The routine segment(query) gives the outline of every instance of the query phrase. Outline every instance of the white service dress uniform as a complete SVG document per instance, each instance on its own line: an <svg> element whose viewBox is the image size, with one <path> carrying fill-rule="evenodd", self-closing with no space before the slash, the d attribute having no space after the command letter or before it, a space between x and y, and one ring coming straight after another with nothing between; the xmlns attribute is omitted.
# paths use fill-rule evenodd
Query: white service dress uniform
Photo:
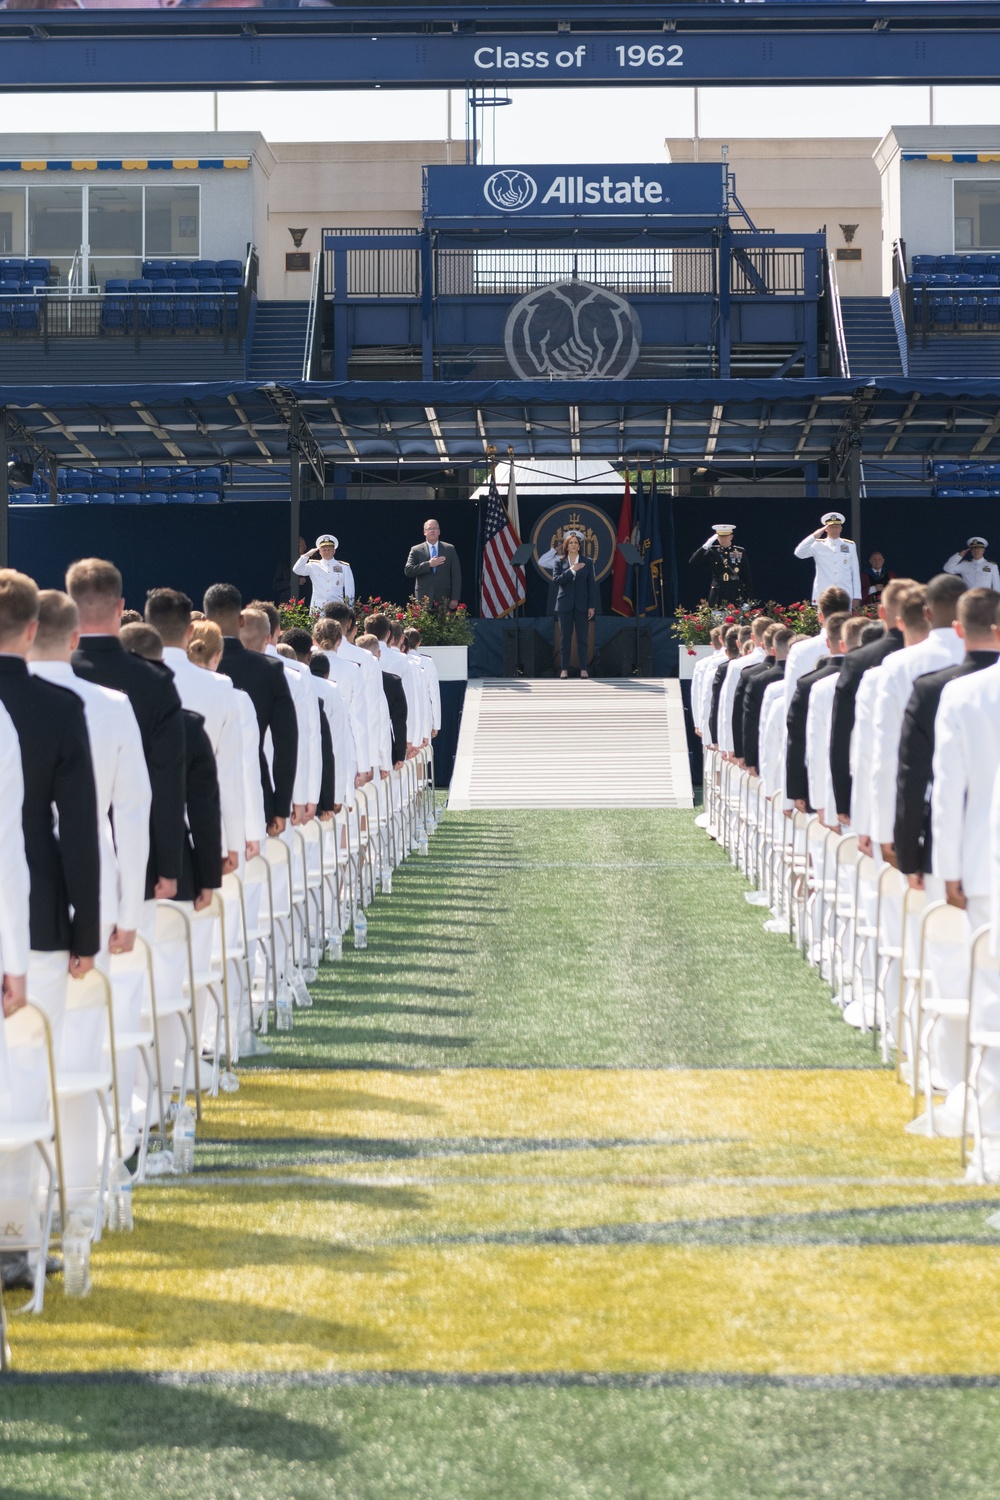
<svg viewBox="0 0 1000 1500"><path fill-rule="evenodd" d="M311 611L316 614L328 603L352 602L356 596L354 577L350 565L341 562L335 557L328 560L302 555L293 566L293 573L297 576L310 578L312 585Z"/></svg>
<svg viewBox="0 0 1000 1500"><path fill-rule="evenodd" d="M1000 592L1000 571L996 563L988 561L985 557L978 562L957 552L944 563L944 572L961 577L969 588L985 588Z"/></svg>
<svg viewBox="0 0 1000 1500"><path fill-rule="evenodd" d="M824 590L832 586L843 588L848 595L849 601L862 598L859 564L855 542L842 537L835 540L808 535L795 549L794 555L801 559L812 558L815 562L815 575L811 601L816 603Z"/></svg>

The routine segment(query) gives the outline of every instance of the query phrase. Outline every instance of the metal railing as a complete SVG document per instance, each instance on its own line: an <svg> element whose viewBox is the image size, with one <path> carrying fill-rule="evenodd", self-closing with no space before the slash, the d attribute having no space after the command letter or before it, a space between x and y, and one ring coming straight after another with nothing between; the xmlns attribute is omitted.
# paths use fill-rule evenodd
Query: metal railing
<svg viewBox="0 0 1000 1500"><path fill-rule="evenodd" d="M321 356L317 345L317 332L322 323L321 309L323 300L323 255L314 256L308 308L301 377L304 382L318 375L317 362Z"/></svg>
<svg viewBox="0 0 1000 1500"><path fill-rule="evenodd" d="M805 251L793 249L772 249L764 247L739 247L733 251L731 266L731 290L734 295L803 295L805 290Z"/></svg>
<svg viewBox="0 0 1000 1500"><path fill-rule="evenodd" d="M69 292L0 293L0 339L40 343L47 352L51 340L69 337L104 340L131 339L137 348L147 341L181 338L221 338L225 348L242 341L245 333L248 297L242 286L229 291L209 291L193 293L120 292L106 293Z"/></svg>
<svg viewBox="0 0 1000 1500"><path fill-rule="evenodd" d="M850 369L848 352L834 258L828 250L823 252L828 308L828 334L833 375L849 379Z"/></svg>
<svg viewBox="0 0 1000 1500"><path fill-rule="evenodd" d="M323 229L322 234L325 247L327 237L347 237L361 234L373 236L414 236L414 248L368 249L349 251L347 259L348 297L385 298L394 297L415 299L421 296L420 230L407 226L402 228L347 229L343 228ZM334 251L323 249L323 277L326 296L335 290Z"/></svg>

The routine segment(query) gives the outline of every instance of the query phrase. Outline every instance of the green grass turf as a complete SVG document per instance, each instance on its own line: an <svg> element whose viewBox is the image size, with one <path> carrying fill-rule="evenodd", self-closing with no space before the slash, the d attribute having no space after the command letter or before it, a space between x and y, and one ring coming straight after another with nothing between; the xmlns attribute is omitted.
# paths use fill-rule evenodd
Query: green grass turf
<svg viewBox="0 0 1000 1500"><path fill-rule="evenodd" d="M0 1493L4 1500L136 1500L398 1500L794 1500L970 1500L1000 1493L1000 1391L995 1388L849 1389L725 1386L621 1390L577 1386L451 1387L438 1385L255 1389L250 1387L46 1386L5 1386L0 1397Z"/></svg>
<svg viewBox="0 0 1000 1500"><path fill-rule="evenodd" d="M844 1026L824 984L782 937L762 932L764 913L743 901L745 882L687 812L591 811L577 816L563 812L486 812L449 814L432 840L428 858L413 857L395 876L391 897L378 897L369 911L369 948L358 953L347 943L343 962L322 969L312 1012L297 1012L291 1036L270 1035L272 1066L672 1066L875 1066L871 1042Z"/></svg>

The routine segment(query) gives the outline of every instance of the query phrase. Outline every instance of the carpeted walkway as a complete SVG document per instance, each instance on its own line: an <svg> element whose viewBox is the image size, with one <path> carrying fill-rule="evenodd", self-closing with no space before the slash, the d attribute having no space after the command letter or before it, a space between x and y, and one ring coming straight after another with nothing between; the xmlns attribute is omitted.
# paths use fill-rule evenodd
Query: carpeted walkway
<svg viewBox="0 0 1000 1500"><path fill-rule="evenodd" d="M324 1497L355 1500L591 1500L612 1497L961 1497L1000 1491L1000 1236L985 1223L1000 1195L960 1183L956 1145L904 1135L909 1100L863 1038L843 1027L820 982L742 899L743 882L684 813L477 814L449 815L424 859L412 859L370 913L370 948L324 970L314 1005L231 1095L207 1106L193 1178L150 1184L137 1199L135 1235L106 1238L94 1251L95 1294L80 1304L51 1291L43 1318L15 1320L12 1339L19 1376L0 1388L0 1496Z"/></svg>

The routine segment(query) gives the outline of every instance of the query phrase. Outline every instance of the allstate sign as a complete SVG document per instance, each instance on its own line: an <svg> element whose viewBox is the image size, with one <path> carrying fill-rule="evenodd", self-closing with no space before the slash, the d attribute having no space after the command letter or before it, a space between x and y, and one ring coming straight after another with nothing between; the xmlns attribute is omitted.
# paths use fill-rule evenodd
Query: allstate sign
<svg viewBox="0 0 1000 1500"><path fill-rule="evenodd" d="M425 167L424 172L424 212L428 219L532 218L669 218L703 223L720 221L726 214L727 193L725 168L722 164L676 163L661 165L534 166L530 167Z"/></svg>
<svg viewBox="0 0 1000 1500"><path fill-rule="evenodd" d="M505 169L494 172L486 181L483 188L483 195L488 206L500 213L514 213L529 207L537 198L537 184L532 176L520 169Z"/></svg>
<svg viewBox="0 0 1000 1500"><path fill-rule="evenodd" d="M516 302L507 317L504 337L506 357L517 378L524 380L559 379L621 379L628 375L640 354L641 330L637 313L625 298L607 289L575 279L539 287Z"/></svg>

